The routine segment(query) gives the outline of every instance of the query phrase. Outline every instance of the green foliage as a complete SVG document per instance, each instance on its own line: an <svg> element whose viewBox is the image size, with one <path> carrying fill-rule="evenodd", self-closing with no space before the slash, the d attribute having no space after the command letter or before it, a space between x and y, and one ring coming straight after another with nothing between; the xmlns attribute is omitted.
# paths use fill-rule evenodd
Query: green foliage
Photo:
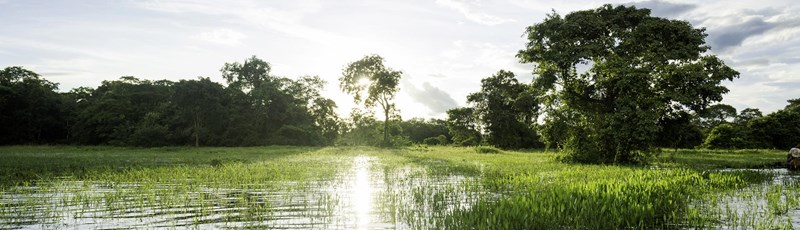
<svg viewBox="0 0 800 230"><path fill-rule="evenodd" d="M441 144L445 144L449 142L449 137L450 135L448 130L446 121L438 119L434 119L426 120L418 118L413 118L409 120L400 121L399 124L402 129L402 135L407 136L409 140L415 143L422 143L431 138L436 138L443 137Z"/></svg>
<svg viewBox="0 0 800 230"><path fill-rule="evenodd" d="M501 70L494 75L481 80L481 91L468 95L468 102L473 105L475 114L486 132L486 143L503 148L534 148L543 146L534 128L537 117L539 106L528 86L519 83L512 72Z"/></svg>
<svg viewBox="0 0 800 230"><path fill-rule="evenodd" d="M752 119L747 125L747 129L749 133L749 139L754 143L755 147L762 148L773 148L788 149L800 143L800 110L794 110L791 103L785 108L765 116Z"/></svg>
<svg viewBox="0 0 800 230"><path fill-rule="evenodd" d="M762 112L758 109L754 108L747 108L743 110L742 110L739 115L738 114L734 120L734 123L739 124L746 124L753 120L758 118L763 117L763 116Z"/></svg>
<svg viewBox="0 0 800 230"><path fill-rule="evenodd" d="M693 117L691 114L684 112L678 112L680 113L664 117L658 122L661 129L656 140L655 146L669 148L693 148L702 144L704 135L700 127L693 122Z"/></svg>
<svg viewBox="0 0 800 230"><path fill-rule="evenodd" d="M499 149L493 146L477 146L473 149L475 149L475 152L480 153L494 154L503 152Z"/></svg>
<svg viewBox="0 0 800 230"><path fill-rule="evenodd" d="M383 66L384 59L377 55L368 55L357 61L348 64L343 71L342 75L339 79L340 83L340 88L343 92L353 95L355 103L363 102L366 108L371 108L375 106L379 106L384 115L383 144L389 144L389 136L388 129L391 113L396 110L393 100L399 89L398 85L402 72Z"/></svg>
<svg viewBox="0 0 800 230"><path fill-rule="evenodd" d="M680 150L656 163L658 168L603 165L578 165L553 161L553 153L505 151L500 154L475 154L476 148L432 147L385 149L361 147L311 148L281 146L240 148L180 147L156 148L14 146L0 148L0 191L14 198L6 205L0 205L0 215L8 228L86 220L93 224L100 216L112 222L131 215L144 215L159 222L131 223L141 227L178 225L186 223L186 227L221 226L234 219L237 227L255 225L274 220L261 217L288 214L298 218L306 228L350 227L336 222L318 221L324 219L345 218L350 211L360 207L343 207L339 205L365 197L353 197L353 179L366 179L368 183L355 185L357 189L368 188L374 196L368 208L378 213L375 224L400 225L416 229L631 229L716 228L775 228L771 220L783 221L798 205L799 189L795 179L788 177L777 180L774 174L763 171L729 169L759 167L783 162L784 151L749 150L740 151ZM294 199L323 194L319 200ZM287 226L280 223L268 222L272 228ZM186 214L205 221L185 220ZM69 197L45 196L41 194L65 194ZM104 227L126 227L113 224ZM740 203L751 198L753 203Z"/></svg>
<svg viewBox="0 0 800 230"><path fill-rule="evenodd" d="M743 131L738 126L734 126L729 124L722 124L713 128L707 137L703 145L705 148L714 149L732 149L745 148L750 146L745 142Z"/></svg>
<svg viewBox="0 0 800 230"><path fill-rule="evenodd" d="M0 145L34 143L55 143L64 141L68 138L67 119L71 110L69 101L63 100L61 95L55 92L58 88L56 84L41 78L38 74L21 67L13 66L0 70Z"/></svg>
<svg viewBox="0 0 800 230"><path fill-rule="evenodd" d="M729 123L729 120L734 120L737 116L737 112L735 108L729 105L725 104L714 104L705 109L698 112L698 117L700 121L700 126L704 129L709 131L720 124Z"/></svg>
<svg viewBox="0 0 800 230"><path fill-rule="evenodd" d="M482 141L481 133L478 130L478 121L475 115L473 108L466 107L464 108L455 108L447 111L448 117L446 122L449 132L452 137L452 143L457 146L472 146L479 145Z"/></svg>
<svg viewBox="0 0 800 230"><path fill-rule="evenodd" d="M162 130L162 128L153 126L164 126L168 116L174 111L170 103L173 92L172 87L173 83L168 81L155 81L143 80L132 77L123 77L115 81L105 81L86 98L80 98L77 104L76 122L71 128L74 142L81 144L142 145L149 145L148 140L130 139L133 134L137 132L138 128L152 129L146 134L153 134L155 130ZM154 138L159 137L143 134L138 137L148 136ZM163 143L159 139L157 143Z"/></svg>
<svg viewBox="0 0 800 230"><path fill-rule="evenodd" d="M211 81L209 78L200 78L197 80L182 80L174 84L174 92L172 99L176 109L183 122L179 126L193 137L194 146L200 146L202 141L204 145L218 145L222 142L220 139L225 130L225 117L227 117L229 112L227 107L230 103L231 99L222 85Z"/></svg>
<svg viewBox="0 0 800 230"><path fill-rule="evenodd" d="M440 135L436 137L429 137L424 139L422 143L426 144L427 145L444 145L448 144L447 137L443 135Z"/></svg>
<svg viewBox="0 0 800 230"><path fill-rule="evenodd" d="M342 134L337 141L337 145L354 146L377 146L381 144L380 136L379 125L377 121L375 120L374 115L371 111L363 111L354 107L347 121L343 122Z"/></svg>
<svg viewBox="0 0 800 230"><path fill-rule="evenodd" d="M526 63L535 63L533 87L542 94L538 96L547 111L561 112L555 120L567 128L556 134L545 134L546 138L557 142L567 136L564 141L565 153L575 155L564 158L581 162L604 163L620 163L631 162L648 157L660 131L659 120L664 114L674 114L681 111L699 111L720 99L728 90L719 83L736 78L739 74L713 55L708 55L704 39L706 35L703 29L694 29L688 22L652 17L649 10L632 7L606 5L596 9L572 12L563 17L555 13L548 15L544 21L528 27L526 33L529 43L516 56ZM553 132L557 129L545 128L543 132Z"/></svg>
<svg viewBox="0 0 800 230"><path fill-rule="evenodd" d="M277 144L316 145L332 144L339 134L340 121L335 112L336 104L332 100L322 97L320 92L326 83L320 77L306 76L294 79L270 75L270 64L254 56L241 63L226 63L220 72L229 85L226 87L207 78L174 82L165 80L153 81L126 76L114 81L105 81L97 88L80 87L63 94L56 93L56 85L40 78L37 74L19 67L10 67L0 72L0 144L51 143L73 143L77 144L130 146L203 145L211 146L230 145L240 146Z"/></svg>

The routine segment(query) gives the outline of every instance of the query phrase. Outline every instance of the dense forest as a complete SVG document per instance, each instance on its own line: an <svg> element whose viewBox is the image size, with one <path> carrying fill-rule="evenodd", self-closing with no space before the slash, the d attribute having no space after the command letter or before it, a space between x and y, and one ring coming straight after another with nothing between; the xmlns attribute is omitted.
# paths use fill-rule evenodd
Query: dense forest
<svg viewBox="0 0 800 230"><path fill-rule="evenodd" d="M13 66L0 70L0 145L57 144L143 146L378 145L398 146L414 144L475 146L490 145L506 149L547 148L565 150L568 160L583 162L633 162L659 148L788 148L800 142L800 99L789 100L785 108L765 115L755 107L738 111L732 106L718 103L729 90L720 83L738 78L740 74L707 52L704 29L693 28L688 22L652 17L647 9L607 5L598 9L574 12L563 16L553 13L542 22L528 27L525 34L530 42L516 55L522 63L535 63L533 82L519 82L513 72L502 70L481 80L480 90L467 96L468 106L447 111L447 120L402 119L392 100L397 92L401 72L385 66L382 56L372 55L346 65L339 80L340 90L353 96L358 105L345 120L336 114L336 102L319 94L327 82L316 76L284 77L272 75L269 63L254 56L241 62L225 63L221 69L224 85L204 77L176 82L165 80L151 81L129 76L104 82L96 88L83 87L60 93L56 84L23 67Z"/></svg>
<svg viewBox="0 0 800 230"><path fill-rule="evenodd" d="M112 81L105 81L96 88L80 87L67 92L58 92L57 85L22 67L8 67L0 71L0 143L4 145L27 144L66 144L134 146L220 146L287 145L380 145L384 121L378 121L370 110L355 109L346 120L335 114L336 103L318 94L326 82L318 77L302 77L295 79L271 76L269 63L253 57L241 63L228 63L221 69L228 85L223 85L204 78L174 82L165 80L151 81L128 76ZM537 123L536 118L542 109L530 93L532 85L518 82L513 73L502 71L481 81L481 90L468 96L470 107L456 108L447 111L447 120L415 118L404 120L395 115L389 125L388 133L393 145L424 144L434 145L447 144L470 146L483 144L512 149L549 147L556 148L566 142L567 135L540 136L541 129L550 129L562 132L566 121L549 118ZM715 104L697 113L683 113L662 117L658 122L660 129L655 147L676 148L787 148L800 142L800 99L793 99L784 109L765 115L755 107L738 111L728 104Z"/></svg>
<svg viewBox="0 0 800 230"><path fill-rule="evenodd" d="M319 95L326 82L317 76L305 76L293 79L271 75L269 63L252 56L242 63L226 63L220 71L227 84L223 85L203 77L175 82L166 80L150 81L128 76L112 81L105 81L96 88L80 87L64 93L59 93L57 85L22 67L8 67L0 71L0 145L24 144L62 144L140 146L173 146L178 145L211 146L296 145L364 145L379 144L381 121L376 121L371 113L355 111L349 120L341 120L335 112L336 102ZM392 124L390 132L398 144L422 143L439 144L449 141L449 134L444 121L413 119Z"/></svg>

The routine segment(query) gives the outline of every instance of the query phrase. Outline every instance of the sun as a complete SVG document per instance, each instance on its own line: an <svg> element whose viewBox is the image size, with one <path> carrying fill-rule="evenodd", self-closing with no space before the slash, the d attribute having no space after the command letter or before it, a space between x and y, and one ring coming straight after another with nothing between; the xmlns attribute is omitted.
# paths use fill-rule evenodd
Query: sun
<svg viewBox="0 0 800 230"><path fill-rule="evenodd" d="M360 86L368 86L371 82L368 78L364 77L363 77L359 79L357 83Z"/></svg>

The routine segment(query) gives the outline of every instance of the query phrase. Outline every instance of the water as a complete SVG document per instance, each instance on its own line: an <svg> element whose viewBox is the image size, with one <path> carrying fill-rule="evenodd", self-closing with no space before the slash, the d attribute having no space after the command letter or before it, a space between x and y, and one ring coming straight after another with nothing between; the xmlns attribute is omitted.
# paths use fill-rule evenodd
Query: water
<svg viewBox="0 0 800 230"><path fill-rule="evenodd" d="M265 185L253 185L254 189L215 188L202 185L189 186L174 184L145 185L141 184L110 184L103 182L81 181L68 181L38 186L18 187L0 194L0 228L27 229L106 229L129 228L166 228L189 229L259 227L293 229L390 229L432 226L431 217L435 215L444 215L452 211L469 207L476 196L477 191L466 191L470 186L463 185L472 179L462 176L432 176L425 173L425 168L383 168L376 158L361 156L354 158L352 168L331 180L325 180L269 182Z"/></svg>
<svg viewBox="0 0 800 230"><path fill-rule="evenodd" d="M737 169L727 171L749 171L771 175L772 179L724 195L718 199L714 205L716 209L712 209L708 212L716 212L722 222L721 225L727 228L776 228L779 226L790 225L796 227L800 226L800 200L800 173L789 171L785 169Z"/></svg>

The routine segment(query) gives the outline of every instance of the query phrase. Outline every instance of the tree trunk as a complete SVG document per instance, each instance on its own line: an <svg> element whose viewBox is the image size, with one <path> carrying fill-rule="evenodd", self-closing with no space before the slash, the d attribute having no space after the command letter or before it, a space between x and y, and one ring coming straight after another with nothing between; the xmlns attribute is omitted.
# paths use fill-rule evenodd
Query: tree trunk
<svg viewBox="0 0 800 230"><path fill-rule="evenodd" d="M195 113L194 120L194 131L195 143L195 147L199 147L199 116L196 111Z"/></svg>
<svg viewBox="0 0 800 230"><path fill-rule="evenodd" d="M384 109L385 115L383 134L384 134L383 141L384 146L389 146L388 139L388 127L389 111L388 109Z"/></svg>

